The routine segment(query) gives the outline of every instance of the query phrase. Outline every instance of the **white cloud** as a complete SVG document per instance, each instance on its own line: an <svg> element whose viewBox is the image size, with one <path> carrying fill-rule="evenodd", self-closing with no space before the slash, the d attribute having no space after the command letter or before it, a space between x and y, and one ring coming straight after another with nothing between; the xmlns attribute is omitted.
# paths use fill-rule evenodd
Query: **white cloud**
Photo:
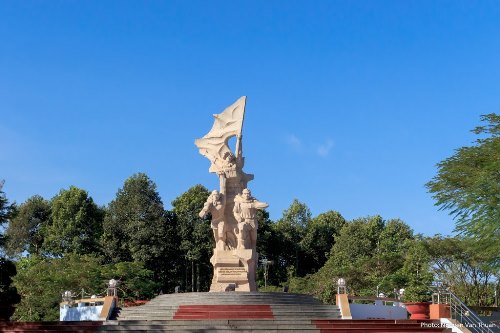
<svg viewBox="0 0 500 333"><path fill-rule="evenodd" d="M319 144L312 144L307 142L303 142L300 138L293 134L291 134L286 136L285 141L288 146L297 153L316 154L321 157L327 157L334 146L334 141L330 139L326 140L323 144L317 145Z"/></svg>
<svg viewBox="0 0 500 333"><path fill-rule="evenodd" d="M323 144L318 147L316 151L319 156L324 157L328 156L330 152L334 145L334 141L329 139Z"/></svg>
<svg viewBox="0 0 500 333"><path fill-rule="evenodd" d="M300 151L303 149L303 144L301 140L296 136L292 134L287 136L286 141L289 146L295 150Z"/></svg>

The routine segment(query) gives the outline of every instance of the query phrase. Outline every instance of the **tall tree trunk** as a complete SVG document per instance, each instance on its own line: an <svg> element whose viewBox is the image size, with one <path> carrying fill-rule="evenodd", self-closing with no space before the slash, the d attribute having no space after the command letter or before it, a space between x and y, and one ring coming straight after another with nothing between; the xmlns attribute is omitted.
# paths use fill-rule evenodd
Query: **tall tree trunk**
<svg viewBox="0 0 500 333"><path fill-rule="evenodd" d="M194 266L194 262L192 259L191 264L191 287L193 293L195 290L195 277Z"/></svg>
<svg viewBox="0 0 500 333"><path fill-rule="evenodd" d="M296 243L295 254L296 258L295 273L295 277L299 276L298 272L299 268L299 253L298 246Z"/></svg>
<svg viewBox="0 0 500 333"><path fill-rule="evenodd" d="M196 266L197 272L197 279L196 283L197 287L197 292L200 292L200 266L198 262L197 262Z"/></svg>
<svg viewBox="0 0 500 333"><path fill-rule="evenodd" d="M188 268L187 263L186 261L185 268L185 289L183 290L188 291Z"/></svg>

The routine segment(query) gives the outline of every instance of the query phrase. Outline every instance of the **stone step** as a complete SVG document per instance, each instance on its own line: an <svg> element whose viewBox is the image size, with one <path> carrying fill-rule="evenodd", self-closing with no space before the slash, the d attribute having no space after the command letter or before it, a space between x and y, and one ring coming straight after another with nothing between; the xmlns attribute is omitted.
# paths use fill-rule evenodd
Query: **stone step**
<svg viewBox="0 0 500 333"><path fill-rule="evenodd" d="M147 321L143 320L131 321L79 322L0 322L0 332L11 333L26 332L24 333L45 332L49 333L56 332L70 332L79 333L102 332L116 332L159 333L164 332L189 333L227 333L231 332L244 333L262 333L266 332L287 333L297 333L301 332L308 333L378 333L449 332L453 332L449 329L422 327L422 323L440 323L436 321L427 320L423 321L401 320L316 320L299 320L295 319L289 320L269 319L267 320L159 320Z"/></svg>
<svg viewBox="0 0 500 333"><path fill-rule="evenodd" d="M105 322L109 325L107 331L111 332L118 331L151 332L283 332L291 332L295 333L302 332L321 332L308 320L267 320L262 320L182 320L160 321L133 321Z"/></svg>
<svg viewBox="0 0 500 333"><path fill-rule="evenodd" d="M190 302L200 304L209 304L212 302L219 304L229 302L239 303L244 302L262 302L267 304L278 303L297 303L322 304L320 301L308 295L284 293L266 293L231 292L227 293L193 293L169 294L159 295L147 304L156 304L160 303L173 304L186 304Z"/></svg>
<svg viewBox="0 0 500 333"><path fill-rule="evenodd" d="M217 325L243 325L256 323L257 325L269 323L284 324L315 324L309 319L299 319L295 320L283 319L265 319L257 321L253 320L223 319L215 319L209 321L210 324ZM109 320L102 323L106 326L113 326L128 325L132 324L137 325L141 324L160 325L185 325L198 324L205 321L195 320L149 320L147 321L141 320L117 321Z"/></svg>
<svg viewBox="0 0 500 333"><path fill-rule="evenodd" d="M312 323L323 333L328 333L347 332L351 333L366 332L374 333L389 332L405 332L409 333L414 332L451 332L451 330L440 328L436 328L422 327L422 323L440 323L437 321L423 321L401 320L313 320Z"/></svg>
<svg viewBox="0 0 500 333"><path fill-rule="evenodd" d="M303 324L299 325L295 324L271 324L261 325L251 324L234 326L232 325L209 325L200 323L199 325L137 325L115 326L107 326L109 331L116 330L120 330L126 328L131 330L150 329L170 329L174 328L183 329L202 329L206 328L215 329L226 329L230 328L235 329L261 329L265 328L272 329L317 329L314 325L308 324Z"/></svg>
<svg viewBox="0 0 500 333"><path fill-rule="evenodd" d="M218 329L208 328L206 327L201 329L197 328L186 329L182 329L175 327L174 328L152 329L137 329L129 330L126 328L114 330L111 331L101 328L95 331L98 332L123 332L146 333L162 333L166 332L187 333L234 333L236 332L241 333L292 333L321 333L321 330L314 328L301 328L297 329L277 328L256 328L244 329L246 328L238 329L231 328L221 329L223 328Z"/></svg>

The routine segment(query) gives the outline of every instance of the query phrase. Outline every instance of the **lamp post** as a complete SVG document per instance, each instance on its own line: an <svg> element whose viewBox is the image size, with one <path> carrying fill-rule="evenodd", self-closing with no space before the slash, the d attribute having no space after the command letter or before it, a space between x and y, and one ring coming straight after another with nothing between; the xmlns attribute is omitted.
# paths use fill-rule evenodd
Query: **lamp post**
<svg viewBox="0 0 500 333"><path fill-rule="evenodd" d="M403 296L405 289L401 288L402 289L399 289L398 297L400 301L403 297Z"/></svg>
<svg viewBox="0 0 500 333"><path fill-rule="evenodd" d="M337 294L347 294L346 283L345 279L341 277L337 281Z"/></svg>
<svg viewBox="0 0 500 333"><path fill-rule="evenodd" d="M120 281L118 281L114 279L110 279L108 283L107 296L110 296L117 297L117 286L119 282Z"/></svg>
<svg viewBox="0 0 500 333"><path fill-rule="evenodd" d="M267 280L268 276L269 266L270 265L274 264L272 260L267 260L267 258L263 258L262 261L261 261L264 267L264 272L265 288L267 288Z"/></svg>
<svg viewBox="0 0 500 333"><path fill-rule="evenodd" d="M66 302L67 302L70 307L73 302L73 298L74 296L72 292L68 290L62 294L62 300Z"/></svg>
<svg viewBox="0 0 500 333"><path fill-rule="evenodd" d="M494 303L495 307L498 307L498 290L499 282L497 282L494 292Z"/></svg>

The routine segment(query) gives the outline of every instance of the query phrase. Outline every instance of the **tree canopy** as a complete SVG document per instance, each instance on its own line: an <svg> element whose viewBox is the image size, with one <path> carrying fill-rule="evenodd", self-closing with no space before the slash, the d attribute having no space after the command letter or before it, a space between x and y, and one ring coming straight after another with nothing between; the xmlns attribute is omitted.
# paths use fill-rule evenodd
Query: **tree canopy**
<svg viewBox="0 0 500 333"><path fill-rule="evenodd" d="M477 127L472 131L480 136L471 147L462 147L456 150L454 155L438 163L438 173L426 186L436 201L436 205L442 209L449 210L456 220L456 230L461 234L479 239L481 244L481 248L485 254L496 260L496 265L499 265L498 253L500 253L500 116L496 114L488 114L480 118L486 125Z"/></svg>
<svg viewBox="0 0 500 333"><path fill-rule="evenodd" d="M177 236L180 243L179 250L179 254L182 259L180 263L184 269L184 278L180 285L186 290L197 291L208 290L211 282L212 272L211 265L209 261L212 254L212 250L215 245L209 217L201 219L198 214L203 208L203 206L209 195L209 191L203 185L195 185L179 196L172 201L173 211L176 217L178 223L177 228ZM192 276L188 281L188 275Z"/></svg>
<svg viewBox="0 0 500 333"><path fill-rule="evenodd" d="M137 173L128 178L118 191L115 198L109 205L104 218L103 227L104 231L101 242L107 260L114 263L125 262L134 262L143 263L145 267L153 271L162 288L174 288L165 280L176 264L175 253L177 246L175 242L175 220L172 214L164 210L163 203L156 188L156 184L144 173Z"/></svg>
<svg viewBox="0 0 500 333"><path fill-rule="evenodd" d="M60 191L51 201L51 223L47 227L45 232L44 247L46 250L54 255L62 255L66 253L76 253L81 254L100 253L99 241L102 233L102 222L103 212L95 203L85 190L72 186L69 189Z"/></svg>
<svg viewBox="0 0 500 333"><path fill-rule="evenodd" d="M429 253L434 273L437 281L457 295L468 305L486 306L494 302L493 296L495 293L495 282L500 279L500 272L489 264L489 259L476 251L477 245L475 239L457 236L453 237L444 237L440 235L436 236L425 239L425 245Z"/></svg>
<svg viewBox="0 0 500 333"><path fill-rule="evenodd" d="M35 255L23 258L17 263L18 272L14 279L14 284L18 289L22 297L21 303L17 307L13 319L25 321L47 321L59 319L59 304L63 292L67 290L77 293L82 297L81 291L88 297L93 294L102 296L106 290L106 282L113 278L120 281L120 297L126 299L149 298L153 296L157 288L156 284L152 280L152 272L145 269L141 263L122 263L103 265L102 260L92 256L69 253L61 258L49 258Z"/></svg>
<svg viewBox="0 0 500 333"><path fill-rule="evenodd" d="M387 293L393 292L394 288L402 288L406 282L401 272L408 247L408 240L413 239L413 233L409 226L397 219L385 221L379 216L360 218L344 223L337 236L331 249L328 259L318 272L301 278L291 279L291 287L296 291L311 293L326 302L333 302L336 288L335 283L338 278L343 277L347 282L350 294L359 295L374 295L377 290Z"/></svg>
<svg viewBox="0 0 500 333"><path fill-rule="evenodd" d="M6 249L6 253L11 256L20 254L26 251L30 254L40 254L42 250L42 246L44 241L44 230L50 225L51 211L51 207L50 202L38 195L36 195L29 198L19 206L15 215L10 221L9 225L6 231L7 240Z"/></svg>
<svg viewBox="0 0 500 333"><path fill-rule="evenodd" d="M14 312L14 305L20 302L20 297L15 286L12 285L12 277L16 275L16 267L14 263L0 256L0 320L8 320ZM1 181L0 184L0 249L3 249L5 239L1 231L4 223L7 223L12 216L15 210L15 204L8 204L8 200L4 192L2 191L3 181Z"/></svg>
<svg viewBox="0 0 500 333"><path fill-rule="evenodd" d="M12 216L15 210L15 204L9 204L9 202L5 194L2 190L3 185L3 181L4 180L0 181L0 228L2 228L9 220ZM4 235L0 231L0 247L3 247L5 243L5 239Z"/></svg>

